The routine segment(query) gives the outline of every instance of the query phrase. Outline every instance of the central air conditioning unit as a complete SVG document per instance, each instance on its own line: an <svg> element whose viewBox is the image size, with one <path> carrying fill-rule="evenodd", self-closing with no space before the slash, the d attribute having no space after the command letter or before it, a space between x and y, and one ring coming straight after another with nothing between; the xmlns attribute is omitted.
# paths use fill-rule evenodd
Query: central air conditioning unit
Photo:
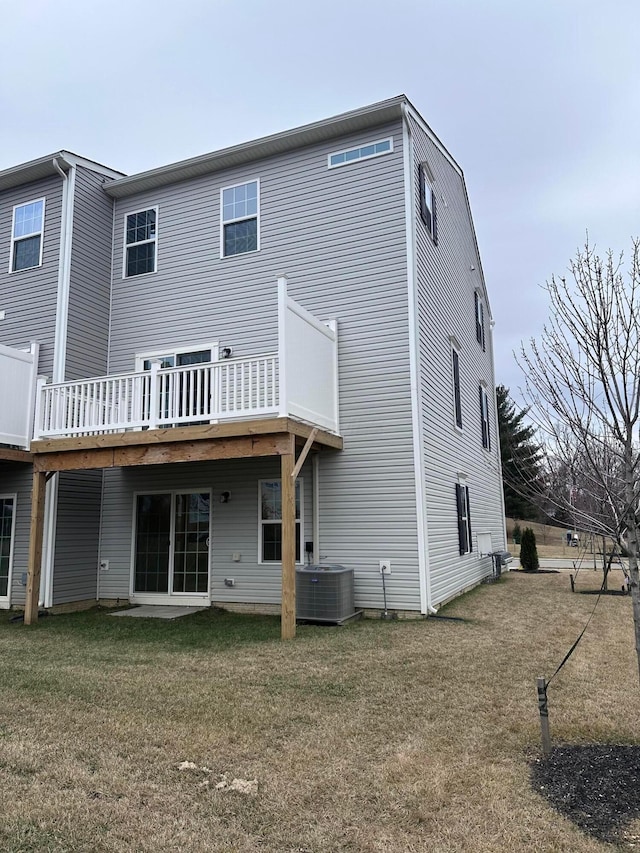
<svg viewBox="0 0 640 853"><path fill-rule="evenodd" d="M353 570L340 565L326 564L301 567L296 570L296 615L299 620L340 624L344 621L360 614L354 608L354 583Z"/></svg>

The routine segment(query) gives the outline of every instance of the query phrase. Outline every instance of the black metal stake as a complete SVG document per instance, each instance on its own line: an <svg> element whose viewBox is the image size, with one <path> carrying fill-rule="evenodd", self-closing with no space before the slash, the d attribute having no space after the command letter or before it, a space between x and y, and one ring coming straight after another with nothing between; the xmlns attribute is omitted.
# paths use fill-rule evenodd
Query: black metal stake
<svg viewBox="0 0 640 853"><path fill-rule="evenodd" d="M537 678L537 687L538 705L540 717L541 730L543 754L548 756L551 752L551 742L549 725L547 693L547 683L544 677Z"/></svg>

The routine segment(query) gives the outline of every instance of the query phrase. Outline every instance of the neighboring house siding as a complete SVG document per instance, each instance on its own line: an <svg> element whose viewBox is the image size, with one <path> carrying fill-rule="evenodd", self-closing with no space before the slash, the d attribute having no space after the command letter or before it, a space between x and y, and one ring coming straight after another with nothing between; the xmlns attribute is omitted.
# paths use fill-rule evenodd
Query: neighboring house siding
<svg viewBox="0 0 640 853"><path fill-rule="evenodd" d="M100 524L100 502L102 478L102 471L60 473L56 529L56 539L53 586L53 604L97 598L97 589L98 548Z"/></svg>
<svg viewBox="0 0 640 853"><path fill-rule="evenodd" d="M17 498L16 503L16 514L12 578L10 598L11 605L24 605L26 588L22 582L22 576L27 570L29 546L31 502L32 466L27 464L17 464L0 461L0 494L15 494Z"/></svg>
<svg viewBox="0 0 640 853"><path fill-rule="evenodd" d="M432 604L437 605L491 573L491 558L480 559L477 547L477 533L491 533L493 550L504 548L499 449L493 402L495 384L492 364L490 317L462 176L416 123L412 121L414 198L417 257L417 276L422 417L431 592ZM436 196L437 246L430 237L420 215L418 169L426 161L434 177L433 186ZM465 476L469 491L473 552L463 556L459 555L455 486L461 473ZM459 346L462 419L462 432L455 427L450 335L454 336ZM490 402L491 452L482 448L478 389L481 381L485 383ZM476 340L473 291L482 288L485 306L486 352Z"/></svg>
<svg viewBox="0 0 640 853"><path fill-rule="evenodd" d="M116 203L112 321L109 369L111 373L134 369L134 353L182 344L215 341L232 347L237 357L277 351L276 276L287 273L290 295L320 319L338 319L340 388L340 431L346 443L342 454L322 456L320 484L321 557L355 569L357 601L362 606L383 606L378 560L389 559L393 564L388 586L389 606L419 610L419 592L409 366L407 286L401 123L396 123L361 133L122 200ZM260 178L260 252L220 259L220 189ZM158 206L158 272L144 276L122 279L124 217L126 213ZM335 169L327 169L327 154L393 135L394 153ZM275 588L256 595L256 600L276 600ZM108 477L108 492L117 485Z"/></svg>
<svg viewBox="0 0 640 853"><path fill-rule="evenodd" d="M31 340L40 343L39 373L51 377L53 362L58 275L62 189L62 178L54 177L0 192L0 311L5 311L5 319L0 322L0 343L19 348L28 347ZM40 199L46 198L44 225L42 266L9 274L10 261L13 206Z"/></svg>
<svg viewBox="0 0 640 853"><path fill-rule="evenodd" d="M211 598L214 603L236 602L249 603L255 602L280 604L281 565L272 563L258 564L259 530L259 479L280 479L280 459L267 457L259 459L225 460L203 463L116 469L105 472L105 497L103 508L100 560L109 560L109 570L99 573L99 595L101 599L129 598L133 534L134 498L135 493L174 491L194 492L200 489L212 489L211 582ZM306 462L299 476L303 481L304 509L304 525L303 542L312 539L312 464ZM224 491L230 491L229 503L220 503L219 496ZM235 578L235 586L231 588L224 585L224 577ZM240 561L233 562L233 553L240 553Z"/></svg>
<svg viewBox="0 0 640 853"><path fill-rule="evenodd" d="M105 375L107 367L111 271L111 245L113 225L113 202L103 192L102 187L107 178L78 166L76 173L74 204L66 365L65 375L68 380Z"/></svg>

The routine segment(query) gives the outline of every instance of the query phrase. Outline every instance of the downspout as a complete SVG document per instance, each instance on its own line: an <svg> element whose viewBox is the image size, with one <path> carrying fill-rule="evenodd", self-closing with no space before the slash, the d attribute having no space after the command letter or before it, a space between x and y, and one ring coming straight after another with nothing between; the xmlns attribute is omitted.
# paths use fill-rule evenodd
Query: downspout
<svg viewBox="0 0 640 853"><path fill-rule="evenodd" d="M65 381L71 260L72 232L76 166L60 157L52 160L52 164L63 180L59 258L52 381L55 383ZM43 562L40 597L45 607L51 607L53 603L53 574L55 555L55 543L59 484L59 473L52 476L47 484L44 525ZM60 167L59 160L69 166L69 175Z"/></svg>
<svg viewBox="0 0 640 853"><path fill-rule="evenodd" d="M425 462L423 444L424 433L421 402L421 383L419 341L419 318L417 298L417 262L415 216L413 190L414 186L412 137L407 105L401 104L403 118L403 154L405 210L405 228L407 264L410 374L416 512L421 613L434 615L438 611L432 606L430 576L427 520L426 513L426 491Z"/></svg>

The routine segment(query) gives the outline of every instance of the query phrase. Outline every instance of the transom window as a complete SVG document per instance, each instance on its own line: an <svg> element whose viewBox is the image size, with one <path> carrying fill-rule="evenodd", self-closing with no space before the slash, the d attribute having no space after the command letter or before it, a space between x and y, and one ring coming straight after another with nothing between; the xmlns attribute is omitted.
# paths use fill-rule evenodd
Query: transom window
<svg viewBox="0 0 640 853"><path fill-rule="evenodd" d="M44 213L45 209L45 199L40 199L21 205L15 206L13 210L13 218L11 256L11 271L17 271L29 269L40 266L42 262Z"/></svg>
<svg viewBox="0 0 640 853"><path fill-rule="evenodd" d="M225 257L259 250L259 180L249 182L222 189L221 194L222 216L222 247L221 256Z"/></svg>
<svg viewBox="0 0 640 853"><path fill-rule="evenodd" d="M125 246L124 277L129 277L156 272L157 228L158 208L152 208L146 210L134 212L126 215L125 226Z"/></svg>
<svg viewBox="0 0 640 853"><path fill-rule="evenodd" d="M393 152L393 141L391 137L387 139L380 140L361 146L334 153L328 155L328 168L346 165L358 161L368 159Z"/></svg>
<svg viewBox="0 0 640 853"><path fill-rule="evenodd" d="M260 562L282 562L282 497L280 480L259 481L260 514L259 549ZM300 563L302 551L302 480L298 479L295 484L296 548L296 562Z"/></svg>
<svg viewBox="0 0 640 853"><path fill-rule="evenodd" d="M436 199L435 192L433 188L433 180L426 164L421 164L419 171L420 209L420 214L428 232L434 243L437 243L437 230Z"/></svg>

